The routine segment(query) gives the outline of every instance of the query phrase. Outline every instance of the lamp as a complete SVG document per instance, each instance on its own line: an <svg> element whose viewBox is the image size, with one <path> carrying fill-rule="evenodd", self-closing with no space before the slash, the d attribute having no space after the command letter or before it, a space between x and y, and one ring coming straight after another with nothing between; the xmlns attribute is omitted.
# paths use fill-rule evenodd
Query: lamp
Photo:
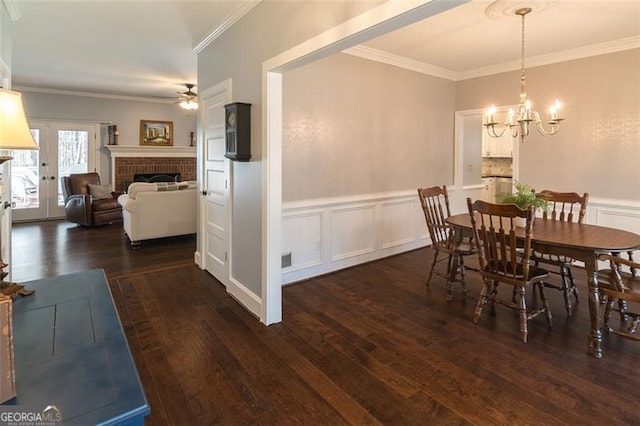
<svg viewBox="0 0 640 426"><path fill-rule="evenodd" d="M37 150L38 146L35 141L31 133L26 117L23 106L21 93L0 88L0 150ZM5 272L0 272L0 292L7 295L11 295L16 293L27 295L34 292L31 290L24 290L23 286L17 284L3 281L5 276L9 275ZM0 164L13 158L10 156L0 156ZM0 271L9 264L3 263L0 257Z"/></svg>
<svg viewBox="0 0 640 426"><path fill-rule="evenodd" d="M195 86L192 84L186 84L187 90L181 94L183 98L179 105L182 108L186 110L198 110L197 94L191 90Z"/></svg>
<svg viewBox="0 0 640 426"><path fill-rule="evenodd" d="M18 149L27 149L34 150L38 148L29 128L23 106L21 93L0 88L0 149L5 149L9 150ZM0 156L0 164L13 158L10 156Z"/></svg>
<svg viewBox="0 0 640 426"><path fill-rule="evenodd" d="M535 122L537 128L540 134L544 136L555 135L559 130L560 121L564 120L559 115L560 103L556 100L550 110L551 119L548 123L551 127L548 131L544 129L539 113L531 109L531 102L528 100L525 85L525 67L524 63L525 53L525 16L533 10L527 7L516 10L515 14L521 16L522 25L521 38L521 64L520 87L520 99L516 118L514 111L510 109L504 124L502 130L496 129L499 125L495 118L495 107L492 105L487 111L484 125L487 129L489 136L497 138L502 137L506 131L510 131L513 138L520 137L520 141L524 143L524 138L529 135L531 122Z"/></svg>

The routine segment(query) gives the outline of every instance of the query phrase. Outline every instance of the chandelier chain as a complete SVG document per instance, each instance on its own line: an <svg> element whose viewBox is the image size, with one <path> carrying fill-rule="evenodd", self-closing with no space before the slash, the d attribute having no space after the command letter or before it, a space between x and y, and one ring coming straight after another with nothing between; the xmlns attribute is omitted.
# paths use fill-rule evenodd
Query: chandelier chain
<svg viewBox="0 0 640 426"><path fill-rule="evenodd" d="M525 72L525 14L522 14L521 17L522 24L521 25L521 78L524 82Z"/></svg>

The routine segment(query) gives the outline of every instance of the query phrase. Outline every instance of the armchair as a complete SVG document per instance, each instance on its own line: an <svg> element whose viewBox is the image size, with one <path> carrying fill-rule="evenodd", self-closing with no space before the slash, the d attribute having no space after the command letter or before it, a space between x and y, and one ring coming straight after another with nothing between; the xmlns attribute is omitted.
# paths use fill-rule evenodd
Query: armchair
<svg viewBox="0 0 640 426"><path fill-rule="evenodd" d="M73 174L62 177L62 185L65 202L65 211L67 220L74 223L85 226L94 226L122 220L122 208L116 199L121 193L115 192L106 193L100 196L96 193L103 188L100 182L100 176L96 173L84 173L82 174ZM91 188L90 185L96 185Z"/></svg>

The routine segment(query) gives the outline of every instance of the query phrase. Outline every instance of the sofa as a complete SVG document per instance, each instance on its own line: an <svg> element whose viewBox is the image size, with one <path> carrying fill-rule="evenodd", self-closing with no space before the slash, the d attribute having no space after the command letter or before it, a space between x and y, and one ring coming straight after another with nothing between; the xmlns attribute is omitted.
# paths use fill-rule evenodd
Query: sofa
<svg viewBox="0 0 640 426"><path fill-rule="evenodd" d="M196 182L162 183L145 183L137 182L130 185L126 194L121 195L117 200L123 209L123 220L124 230L129 238L134 249L139 248L142 241L152 239L196 233L197 220L196 216L197 194Z"/></svg>

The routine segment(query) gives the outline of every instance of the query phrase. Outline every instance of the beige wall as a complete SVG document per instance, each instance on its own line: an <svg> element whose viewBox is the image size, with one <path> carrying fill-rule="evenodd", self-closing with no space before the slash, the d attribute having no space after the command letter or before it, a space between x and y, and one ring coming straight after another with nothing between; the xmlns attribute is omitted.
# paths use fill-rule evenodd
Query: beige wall
<svg viewBox="0 0 640 426"><path fill-rule="evenodd" d="M520 148L520 179L536 188L546 188L566 191L587 192L593 197L640 201L640 49L636 49L527 69L527 91L536 109L546 118L548 108L557 96L563 104L562 114L566 119L557 135L545 138L534 132ZM491 104L508 105L518 103L518 71L502 74L459 82L457 86L456 109L461 110L486 107Z"/></svg>
<svg viewBox="0 0 640 426"><path fill-rule="evenodd" d="M198 85L200 92L231 77L233 100L252 103L251 136L252 161L245 163L232 162L233 172L232 262L232 276L255 294L261 295L261 266L262 258L261 247L262 233L261 229L262 177L261 155L262 97L262 63L324 31L340 24L381 2L373 1L329 2L325 1L263 1L244 17L213 42L198 55Z"/></svg>
<svg viewBox="0 0 640 426"><path fill-rule="evenodd" d="M348 196L414 189L423 185L450 184L453 180L453 108L455 84L450 81L343 54L337 54L284 74L283 103L283 201L294 201L341 196Z"/></svg>

